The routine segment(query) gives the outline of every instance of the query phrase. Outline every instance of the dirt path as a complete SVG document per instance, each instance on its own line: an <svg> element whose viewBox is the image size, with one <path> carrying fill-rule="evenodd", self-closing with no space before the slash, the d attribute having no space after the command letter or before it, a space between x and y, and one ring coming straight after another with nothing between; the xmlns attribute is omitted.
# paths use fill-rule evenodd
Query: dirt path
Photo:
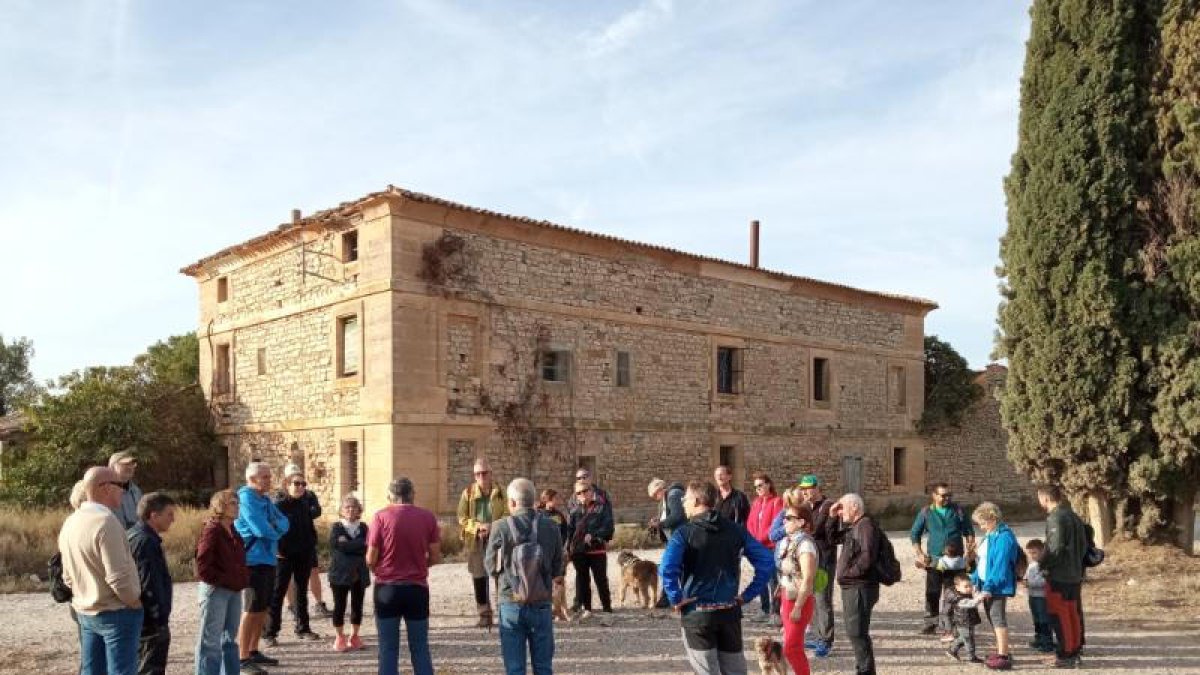
<svg viewBox="0 0 1200 675"><path fill-rule="evenodd" d="M594 622L556 627L557 650L555 662L557 673L653 674L690 672L683 661L677 619L651 617L639 610L620 608L610 628ZM1200 673L1200 624L1180 622L1126 621L1088 616L1088 644L1084 661L1088 670L1149 675ZM45 594L0 595L0 673L76 673L78 666L76 633L64 607L56 604ZM912 555L903 533L891 533L907 577L902 583L884 590L872 624L880 673L959 673L971 669L944 656L937 640L915 634L920 624L922 586L912 567ZM434 602L431 641L438 675L470 673L501 673L498 636L472 627L470 588L464 564L437 566L431 573ZM289 624L284 626L281 645L271 653L284 663L271 673L375 673L374 632L369 600L364 630L368 649L354 654L335 654L330 647L331 641L315 644L292 641ZM195 584L176 584L170 673L190 673L196 632ZM1023 647L1032 631L1023 595L1010 603L1017 670L1053 673L1038 666L1038 655ZM854 672L848 645L840 638L830 659L812 660L814 672ZM1022 538L1041 535L1038 524L1016 527ZM993 645L987 630L981 630L980 651L985 654ZM746 623L746 637L765 633L765 626ZM313 624L319 633L332 635L332 629L324 622ZM614 561L610 563L610 580L619 579ZM411 672L403 659L401 672ZM644 557L658 559L655 550Z"/></svg>

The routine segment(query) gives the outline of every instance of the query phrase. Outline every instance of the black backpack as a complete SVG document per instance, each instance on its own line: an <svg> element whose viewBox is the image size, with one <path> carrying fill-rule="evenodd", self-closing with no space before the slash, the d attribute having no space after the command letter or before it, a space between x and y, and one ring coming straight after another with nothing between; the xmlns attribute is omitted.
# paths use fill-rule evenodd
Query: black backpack
<svg viewBox="0 0 1200 675"><path fill-rule="evenodd" d="M55 552L50 558L47 564L49 586L49 590L52 597L56 602L61 603L69 602L73 597L73 593L70 587L66 585L63 576L63 570L61 553Z"/></svg>
<svg viewBox="0 0 1200 675"><path fill-rule="evenodd" d="M874 576L879 583L886 586L890 586L900 581L902 577L901 567L889 538L883 530L877 524L873 522L876 528L879 540L878 545L878 553L873 568Z"/></svg>
<svg viewBox="0 0 1200 675"><path fill-rule="evenodd" d="M1094 530L1092 526L1085 522L1084 526L1086 534L1086 549L1082 561L1084 569L1098 566L1105 560L1105 554L1104 550L1097 547L1095 543Z"/></svg>

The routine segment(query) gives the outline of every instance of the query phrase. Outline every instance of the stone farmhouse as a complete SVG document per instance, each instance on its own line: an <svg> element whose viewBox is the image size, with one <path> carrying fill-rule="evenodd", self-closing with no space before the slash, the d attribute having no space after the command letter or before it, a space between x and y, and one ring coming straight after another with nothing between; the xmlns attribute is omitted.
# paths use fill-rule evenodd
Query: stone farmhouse
<svg viewBox="0 0 1200 675"><path fill-rule="evenodd" d="M856 490L879 502L922 494L927 480L927 444L914 428L923 411L923 319L935 303L759 269L756 251L749 266L480 209L390 186L352 202L286 223L260 236L205 257L181 270L198 282L201 379L227 452L226 481L235 485L250 458L301 465L326 506L355 491L371 511L384 504L387 482L400 474L415 479L418 502L441 513L453 512L476 455L488 455L500 480L526 474L543 486L570 491L574 466L589 466L621 510L647 510L646 484L653 477L683 480L710 475L715 464L729 464L745 487L752 471L765 470L782 484L810 471L820 475L834 492Z"/></svg>

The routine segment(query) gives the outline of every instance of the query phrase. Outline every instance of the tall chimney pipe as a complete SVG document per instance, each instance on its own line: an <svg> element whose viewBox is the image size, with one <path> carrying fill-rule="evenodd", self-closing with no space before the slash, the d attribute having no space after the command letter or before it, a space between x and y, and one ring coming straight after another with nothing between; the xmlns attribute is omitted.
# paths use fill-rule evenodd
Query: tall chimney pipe
<svg viewBox="0 0 1200 675"><path fill-rule="evenodd" d="M302 214L300 209L292 209L292 220L293 224L299 223L301 219Z"/></svg>
<svg viewBox="0 0 1200 675"><path fill-rule="evenodd" d="M759 245L760 237L760 222L757 220L752 220L750 226L750 266L754 268L759 268L760 264L760 249Z"/></svg>

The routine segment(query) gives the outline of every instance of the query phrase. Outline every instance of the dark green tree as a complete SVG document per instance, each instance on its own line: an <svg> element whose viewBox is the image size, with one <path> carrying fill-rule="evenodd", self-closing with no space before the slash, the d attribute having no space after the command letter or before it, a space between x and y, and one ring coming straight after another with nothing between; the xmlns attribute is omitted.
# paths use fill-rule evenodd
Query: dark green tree
<svg viewBox="0 0 1200 675"><path fill-rule="evenodd" d="M947 426L960 426L964 414L983 394L983 389L975 382L976 374L969 367L967 362L950 344L933 335L924 337L925 365L924 391L925 407L918 427L923 431L930 431Z"/></svg>
<svg viewBox="0 0 1200 675"><path fill-rule="evenodd" d="M0 417L12 413L22 404L30 402L36 395L38 388L29 369L30 360L34 353L32 342L26 338L19 338L10 342L5 341L3 334L0 334Z"/></svg>
<svg viewBox="0 0 1200 675"><path fill-rule="evenodd" d="M1036 479L1057 481L1073 493L1088 495L1094 523L1102 540L1111 532L1113 500L1125 493L1129 466L1149 444L1149 411L1141 392L1145 380L1141 361L1138 312L1143 301L1137 263L1142 232L1135 207L1145 190L1144 165L1151 139L1148 117L1149 69L1145 55L1156 21L1150 4L1135 0L1037 0L1031 8L1032 24L1022 81L1018 147L1005 183L1009 226L1001 242L1003 304L1000 308L998 353L1009 360L1010 372L1001 402L1011 461Z"/></svg>

